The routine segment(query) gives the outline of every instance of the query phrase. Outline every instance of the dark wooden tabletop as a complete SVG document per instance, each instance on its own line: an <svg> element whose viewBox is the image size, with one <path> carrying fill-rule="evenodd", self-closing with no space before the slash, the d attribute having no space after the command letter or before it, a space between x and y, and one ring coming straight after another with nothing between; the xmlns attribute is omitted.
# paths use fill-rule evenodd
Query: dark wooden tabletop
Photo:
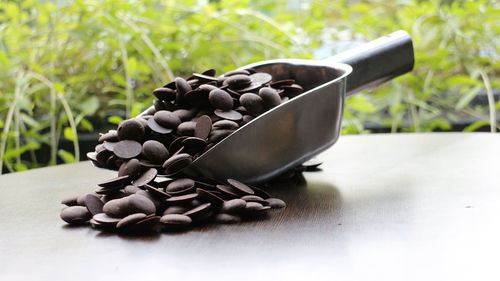
<svg viewBox="0 0 500 281"><path fill-rule="evenodd" d="M269 220L231 225L215 225L182 233L135 237L102 233L87 227L68 227L59 217L61 199L70 195L94 191L98 182L114 176L115 172L95 168L85 162L0 176L0 280L185 280L499 280L500 242L500 135L481 133L443 133L439 134L417 134L342 136L337 144L321 156L325 161L320 172L308 172L301 177L271 187L269 192L289 203L286 209L271 216Z"/></svg>

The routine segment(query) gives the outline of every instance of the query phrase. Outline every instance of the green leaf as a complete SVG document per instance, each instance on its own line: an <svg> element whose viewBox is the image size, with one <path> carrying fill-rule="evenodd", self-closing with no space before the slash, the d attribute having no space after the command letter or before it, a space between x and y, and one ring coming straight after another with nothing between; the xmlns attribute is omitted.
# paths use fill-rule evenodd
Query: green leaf
<svg viewBox="0 0 500 281"><path fill-rule="evenodd" d="M65 150L61 149L59 149L57 154L64 162L65 163L72 163L76 162L76 160L73 154Z"/></svg>
<svg viewBox="0 0 500 281"><path fill-rule="evenodd" d="M98 110L99 106L99 99L95 96L91 96L80 104L80 108L81 108L84 115L89 115L93 114Z"/></svg>
<svg viewBox="0 0 500 281"><path fill-rule="evenodd" d="M446 130L450 130L451 128L451 126L449 122L441 118L436 118L438 119L434 119L430 122L429 126L431 130L437 129Z"/></svg>
<svg viewBox="0 0 500 281"><path fill-rule="evenodd" d="M74 132L70 127L65 127L63 131L64 137L69 140L72 141L76 141L77 139L77 137Z"/></svg>
<svg viewBox="0 0 500 281"><path fill-rule="evenodd" d="M464 128L463 132L473 132L481 128L482 127L486 126L490 126L490 122L487 120L480 120L482 121L478 121Z"/></svg>
<svg viewBox="0 0 500 281"><path fill-rule="evenodd" d="M64 93L64 85L61 83L55 82L53 85L54 90L58 93Z"/></svg>
<svg viewBox="0 0 500 281"><path fill-rule="evenodd" d="M108 117L108 122L112 124L118 124L123 121L123 118L119 116L113 115L115 116L112 116Z"/></svg>
<svg viewBox="0 0 500 281"><path fill-rule="evenodd" d="M139 115L140 113L143 109L143 108L140 103L136 103L134 104L133 104L130 114L129 118L130 117L133 117Z"/></svg>
<svg viewBox="0 0 500 281"><path fill-rule="evenodd" d="M22 163L14 163L14 165L13 166L15 171L23 171L28 170L28 166Z"/></svg>
<svg viewBox="0 0 500 281"><path fill-rule="evenodd" d="M117 74L113 74L111 77L113 81L119 85L120 86L125 88L127 83L126 82L125 78L122 76Z"/></svg>
<svg viewBox="0 0 500 281"><path fill-rule="evenodd" d="M92 132L94 129L93 124L89 121L87 119L83 118L80 122L80 124L79 124L82 129L87 131Z"/></svg>
<svg viewBox="0 0 500 281"><path fill-rule="evenodd" d="M1 160L5 159L9 159L17 156L22 154L27 151L32 150L36 150L40 148L40 144L35 142L30 142L25 145L18 148L14 148L7 150L2 159L0 159Z"/></svg>
<svg viewBox="0 0 500 281"><path fill-rule="evenodd" d="M447 79L446 78L446 83L451 86L462 85L481 85L481 82L478 81L473 79L468 76L464 75L455 75L451 77Z"/></svg>
<svg viewBox="0 0 500 281"><path fill-rule="evenodd" d="M358 96L353 96L348 99L347 100L347 104L354 110L360 112L366 113L370 113L376 111L376 109L374 105L367 100L365 96L361 95L356 95Z"/></svg>
<svg viewBox="0 0 500 281"><path fill-rule="evenodd" d="M10 65L10 61L8 57L5 52L4 52L0 50L0 65L8 66Z"/></svg>
<svg viewBox="0 0 500 281"><path fill-rule="evenodd" d="M127 69L130 76L135 76L137 69L137 61L135 57L129 57L127 63Z"/></svg>

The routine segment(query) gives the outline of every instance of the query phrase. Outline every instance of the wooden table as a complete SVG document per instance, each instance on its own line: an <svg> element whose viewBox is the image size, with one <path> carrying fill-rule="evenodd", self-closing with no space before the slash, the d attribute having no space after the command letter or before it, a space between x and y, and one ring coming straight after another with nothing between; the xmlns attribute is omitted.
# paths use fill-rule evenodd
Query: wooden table
<svg viewBox="0 0 500 281"><path fill-rule="evenodd" d="M321 280L500 280L500 179L499 173L500 136L486 133L443 133L439 134L417 134L342 136L337 144L321 156L326 160L322 171L306 173L304 177L274 186L269 191L289 203L287 209L272 216L269 220L232 225L216 225L179 234L162 234L145 237L131 237L102 233L87 227L68 227L59 217L61 199L69 195L90 192L96 188L96 183L114 176L115 172L95 168L85 162L0 176L0 280L154 280Z"/></svg>

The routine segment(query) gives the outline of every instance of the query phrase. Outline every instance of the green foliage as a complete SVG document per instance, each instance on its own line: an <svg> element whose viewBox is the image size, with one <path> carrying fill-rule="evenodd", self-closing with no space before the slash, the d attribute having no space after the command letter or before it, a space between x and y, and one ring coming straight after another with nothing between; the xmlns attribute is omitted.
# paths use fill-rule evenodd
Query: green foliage
<svg viewBox="0 0 500 281"><path fill-rule="evenodd" d="M4 164L10 172L40 166L34 152L42 146L50 147L50 163L79 161L78 132L91 132L96 129L88 118L93 115L114 125L121 121L120 110L127 117L136 115L152 103L152 90L177 76L185 76L194 71L215 68L222 72L256 61L275 58L313 58L315 50L326 42L350 39L370 40L398 29L406 29L414 38L416 54L416 71L367 93L347 99L344 133L366 133L366 121L389 127L394 131L416 131L449 130L451 121L468 115L488 124L488 109L470 106L471 100L487 87L499 88L500 4L490 1L450 1L396 0L337 1L321 0L309 1L261 0L179 1L170 0L114 1L72 0L62 1L0 0L0 173ZM62 139L73 143L72 152L60 149ZM338 52L342 45L334 45Z"/></svg>
<svg viewBox="0 0 500 281"><path fill-rule="evenodd" d="M487 88L489 83L495 88L500 88L500 3L493 1L466 1L462 0L448 1L413 1L403 0L393 1L372 0L368 1L317 1L313 9L316 17L330 19L325 24L336 31L332 37L346 33L351 38L360 38L373 39L396 29L406 29L413 37L416 60L415 69L410 75L406 75L373 90L366 96L369 102L376 108L375 113L361 114L367 107L360 109L347 106L347 110L351 111L348 119L352 119L361 124L370 121L390 127L394 131L431 131L436 129L451 130L450 121L470 116L483 124L490 124L489 119L494 119L494 112L484 107L474 107L470 105L471 100ZM346 132L353 133L352 127L346 127ZM350 99L347 104L360 102ZM361 132L365 129L360 126L357 132ZM467 129L479 128L482 126L472 126Z"/></svg>

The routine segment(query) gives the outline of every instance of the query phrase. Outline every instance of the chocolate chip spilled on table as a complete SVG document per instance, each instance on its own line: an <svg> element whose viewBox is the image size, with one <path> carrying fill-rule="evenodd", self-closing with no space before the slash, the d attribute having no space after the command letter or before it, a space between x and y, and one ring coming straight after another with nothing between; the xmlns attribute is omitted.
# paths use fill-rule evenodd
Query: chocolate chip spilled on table
<svg viewBox="0 0 500 281"><path fill-rule="evenodd" d="M89 224L96 229L132 233L139 233L155 231L174 231L183 230L208 222L227 224L237 223L242 221L266 218L272 209L285 209L285 202L270 195L260 188L231 179L221 182L209 179L189 178L182 174L183 169L187 167L201 154L242 126L266 111L302 93L304 89L292 79L274 81L271 75L250 69L230 71L217 78L215 70L211 69L200 74L196 73L186 79L178 77L174 81L154 90L155 104L141 116L122 121L116 130L111 130L101 135L94 152L90 152L86 155L96 166L119 171L117 177L98 184L100 188L93 193L78 195L64 199L61 203L67 206L59 216L69 224ZM313 161L296 168L291 172L315 169L322 163Z"/></svg>

